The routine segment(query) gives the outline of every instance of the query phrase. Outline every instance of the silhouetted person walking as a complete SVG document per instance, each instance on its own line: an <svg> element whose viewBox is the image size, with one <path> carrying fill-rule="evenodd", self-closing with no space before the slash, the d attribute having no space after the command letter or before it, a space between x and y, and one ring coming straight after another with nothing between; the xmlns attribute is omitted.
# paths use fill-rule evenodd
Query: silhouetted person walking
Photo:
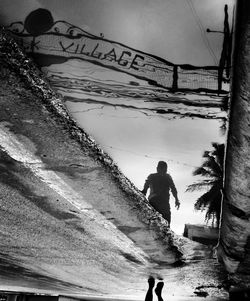
<svg viewBox="0 0 250 301"><path fill-rule="evenodd" d="M148 198L149 202L168 222L170 227L171 219L171 213L169 201L170 196L169 191L171 191L175 199L175 205L179 210L180 202L177 195L177 191L173 181L171 177L167 172L167 163L163 161L159 161L157 167L157 173L151 174L148 177L145 182L142 192L145 196L149 187L150 189L150 193Z"/></svg>
<svg viewBox="0 0 250 301"><path fill-rule="evenodd" d="M151 276L148 280L149 287L147 292L146 294L145 301L153 301L153 290L155 283L155 279L152 277ZM158 299L158 301L164 301L161 295L162 294L162 290L164 285L164 282L161 281L160 283L159 281L155 289L155 294L157 295Z"/></svg>

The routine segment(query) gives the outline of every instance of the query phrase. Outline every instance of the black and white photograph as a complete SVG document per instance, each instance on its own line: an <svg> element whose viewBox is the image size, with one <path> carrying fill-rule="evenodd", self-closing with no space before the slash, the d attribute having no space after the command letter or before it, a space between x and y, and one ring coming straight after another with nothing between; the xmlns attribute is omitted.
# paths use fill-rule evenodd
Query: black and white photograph
<svg viewBox="0 0 250 301"><path fill-rule="evenodd" d="M0 0L0 240L0 301L197 301L250 300L250 34L250 2L246 0L11 0Z"/></svg>

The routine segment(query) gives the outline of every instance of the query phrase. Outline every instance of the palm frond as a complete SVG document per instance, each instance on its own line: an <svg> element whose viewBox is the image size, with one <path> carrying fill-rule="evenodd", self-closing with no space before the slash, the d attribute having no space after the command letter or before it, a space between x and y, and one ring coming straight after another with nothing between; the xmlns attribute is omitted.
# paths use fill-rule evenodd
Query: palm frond
<svg viewBox="0 0 250 301"><path fill-rule="evenodd" d="M214 148L216 150L212 152L214 153L212 153L215 157L218 164L221 168L223 170L224 163L225 149L225 144L220 144L213 142L212 145Z"/></svg>
<svg viewBox="0 0 250 301"><path fill-rule="evenodd" d="M207 221L212 220L212 222L216 221L218 227L220 217L221 207L221 201L222 199L221 190L223 186L223 176L224 156L225 148L224 144L214 142L212 143L213 149L212 151L204 151L203 156L204 160L201 166L196 168L193 172L193 175L198 176L205 178L205 179L198 182L192 184L187 187L186 192L192 192L198 190L207 189L208 191L206 192L197 199L194 205L195 210L206 210L205 220Z"/></svg>
<svg viewBox="0 0 250 301"><path fill-rule="evenodd" d="M199 208L205 207L207 206L212 209L217 207L216 206L215 204L221 201L222 196L220 191L220 187L217 185L214 186L212 186L209 191L208 191L198 198L199 199L195 202L194 206L196 210L199 210Z"/></svg>
<svg viewBox="0 0 250 301"><path fill-rule="evenodd" d="M221 167L213 156L209 156L207 159L207 160L204 161L202 165L203 168L208 168L206 169L210 170L211 174L213 174L215 176L221 176L222 171L222 167Z"/></svg>
<svg viewBox="0 0 250 301"><path fill-rule="evenodd" d="M204 194L195 202L194 206L195 210L199 210L203 211L205 208L207 211L205 216L205 220L208 222L211 219L216 221L217 226L218 226L220 217L221 209L222 196L221 192L220 185L216 185L211 188L208 192Z"/></svg>
<svg viewBox="0 0 250 301"><path fill-rule="evenodd" d="M202 166L195 169L192 174L195 176L198 175L205 177L212 177L214 176L212 171L211 170L206 168L202 165Z"/></svg>
<svg viewBox="0 0 250 301"><path fill-rule="evenodd" d="M207 189L212 188L210 187L214 185L219 181L216 179L214 180L205 180L198 182L188 185L187 189L186 187L186 192L191 192L199 190Z"/></svg>

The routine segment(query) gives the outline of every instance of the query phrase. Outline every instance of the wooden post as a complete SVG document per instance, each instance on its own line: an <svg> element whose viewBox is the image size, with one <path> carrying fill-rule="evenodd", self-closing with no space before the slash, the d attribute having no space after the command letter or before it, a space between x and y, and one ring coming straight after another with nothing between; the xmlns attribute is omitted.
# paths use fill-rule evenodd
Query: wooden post
<svg viewBox="0 0 250 301"><path fill-rule="evenodd" d="M173 91L177 91L178 89L178 65L174 65L173 70L173 78L172 89Z"/></svg>

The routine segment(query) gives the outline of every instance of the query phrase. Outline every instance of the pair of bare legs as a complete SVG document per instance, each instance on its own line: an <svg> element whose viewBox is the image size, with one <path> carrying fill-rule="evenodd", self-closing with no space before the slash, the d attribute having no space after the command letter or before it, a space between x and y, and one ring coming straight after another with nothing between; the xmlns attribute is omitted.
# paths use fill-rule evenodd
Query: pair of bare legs
<svg viewBox="0 0 250 301"><path fill-rule="evenodd" d="M153 289L155 285L155 279L152 277L151 276L148 280L149 287L147 292L146 294L145 301L152 301L153 299ZM158 299L158 301L164 301L161 296L163 287L164 286L164 282L160 281L157 285L155 289L155 294L157 295Z"/></svg>

